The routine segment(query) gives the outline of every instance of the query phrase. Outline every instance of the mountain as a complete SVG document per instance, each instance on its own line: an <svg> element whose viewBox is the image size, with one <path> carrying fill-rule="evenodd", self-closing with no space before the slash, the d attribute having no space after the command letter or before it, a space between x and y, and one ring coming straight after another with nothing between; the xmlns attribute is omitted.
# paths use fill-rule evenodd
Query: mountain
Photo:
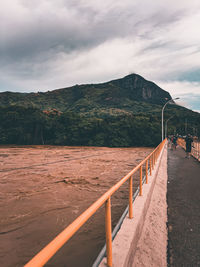
<svg viewBox="0 0 200 267"><path fill-rule="evenodd" d="M0 144L42 144L65 145L80 145L109 146L113 147L120 146L155 146L161 141L161 111L164 104L171 98L170 94L159 87L155 83L146 80L138 74L131 74L122 78L99 84L90 84L78 85L46 92L30 93L18 93L6 92L0 93ZM168 134L172 134L176 133L183 134L187 132L196 135L200 133L200 114L176 105L172 102L175 105L167 105L165 110L164 117L165 121L169 118L171 118L168 123Z"/></svg>
<svg viewBox="0 0 200 267"><path fill-rule="evenodd" d="M144 102L144 109L148 110L149 107L151 111L151 104L163 105L167 99L171 99L170 94L162 89L152 82L146 80L142 77L136 74L132 74L123 78L99 84L94 84L78 85L46 92L30 93L18 93L6 92L0 93L0 104L3 108L9 105L19 105L25 107L34 107L41 110L56 109L62 112L68 110L77 112L84 112L93 111L99 113L103 110L112 108L117 110L121 109L127 111L134 110L135 112L140 111L140 106L138 102Z"/></svg>

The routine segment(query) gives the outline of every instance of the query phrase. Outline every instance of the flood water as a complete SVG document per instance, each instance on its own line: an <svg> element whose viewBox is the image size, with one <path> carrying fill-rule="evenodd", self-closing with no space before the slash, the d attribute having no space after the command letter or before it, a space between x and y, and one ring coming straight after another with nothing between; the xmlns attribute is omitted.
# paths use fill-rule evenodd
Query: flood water
<svg viewBox="0 0 200 267"><path fill-rule="evenodd" d="M117 182L131 170L153 150L152 148L110 148L88 147L67 147L45 146L11 146L9 147L0 147L0 265L5 267L12 266L22 266L26 263L58 234L105 192ZM78 267L91 266L105 242L104 206L102 207L60 250L45 266L74 267ZM112 206L112 218L113 228L120 217L128 203L128 183L125 183L113 196L111 200ZM135 189L138 184L138 178L136 174L133 180Z"/></svg>

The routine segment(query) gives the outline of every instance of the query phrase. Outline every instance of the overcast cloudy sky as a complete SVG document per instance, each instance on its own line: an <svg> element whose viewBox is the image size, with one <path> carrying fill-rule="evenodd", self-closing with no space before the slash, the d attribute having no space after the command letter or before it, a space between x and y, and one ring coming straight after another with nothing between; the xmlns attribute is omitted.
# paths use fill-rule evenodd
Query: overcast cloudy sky
<svg viewBox="0 0 200 267"><path fill-rule="evenodd" d="M32 92L45 91L77 84L102 82L122 77L131 73L138 73L148 80L152 80L165 90L171 93L172 97L180 97L179 103L191 109L200 111L200 0L171 0L167 1L157 0L152 1L146 0L49 0L7 0L0 2L0 91Z"/></svg>

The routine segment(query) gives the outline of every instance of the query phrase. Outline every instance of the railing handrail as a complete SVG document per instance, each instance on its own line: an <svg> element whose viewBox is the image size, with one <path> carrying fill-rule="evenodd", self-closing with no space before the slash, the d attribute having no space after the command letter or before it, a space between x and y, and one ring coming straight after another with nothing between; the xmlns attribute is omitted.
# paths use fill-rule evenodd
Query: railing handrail
<svg viewBox="0 0 200 267"><path fill-rule="evenodd" d="M37 267L42 266L61 248L79 229L103 204L107 202L110 198L127 180L131 178L133 174L143 166L143 164L152 158L152 166L154 166L155 162L154 154L156 153L159 148L159 154L164 145L166 140L163 140L148 156L119 181L106 192L87 209L68 226L59 234L47 245L37 254L24 266L27 267ZM151 164L150 162L150 166L151 168Z"/></svg>

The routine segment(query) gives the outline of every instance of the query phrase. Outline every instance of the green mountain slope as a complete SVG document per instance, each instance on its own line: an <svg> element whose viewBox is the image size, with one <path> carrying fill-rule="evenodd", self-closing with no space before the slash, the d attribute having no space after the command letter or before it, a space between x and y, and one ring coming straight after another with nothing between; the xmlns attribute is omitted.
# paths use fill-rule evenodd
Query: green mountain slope
<svg viewBox="0 0 200 267"><path fill-rule="evenodd" d="M0 104L3 108L9 105L20 105L24 107L34 107L43 110L56 108L61 111L71 110L72 111L81 111L83 112L104 110L110 108L118 110L121 109L129 111L133 109L136 113L140 105L138 102L144 102L143 108L148 111L150 104L164 104L166 98L170 99L171 97L168 92L164 91L155 84L146 80L140 76L135 74L131 74L123 78L104 83L98 84L76 85L71 87L49 91L44 93L40 92L36 93L16 93L6 92L0 93Z"/></svg>
<svg viewBox="0 0 200 267"><path fill-rule="evenodd" d="M132 74L123 78L99 84L77 85L71 87L50 91L43 93L16 93L6 92L0 93L0 144L47 144L70 145L124 146L153 146L159 143L161 138L161 113L162 107L167 100L171 99L170 94L151 82L136 74ZM173 105L167 105L165 112L165 120L173 115L168 124L168 133L171 134L177 132L183 135L187 131L193 134L200 134L200 114L179 106ZM185 125L187 119L187 130Z"/></svg>

